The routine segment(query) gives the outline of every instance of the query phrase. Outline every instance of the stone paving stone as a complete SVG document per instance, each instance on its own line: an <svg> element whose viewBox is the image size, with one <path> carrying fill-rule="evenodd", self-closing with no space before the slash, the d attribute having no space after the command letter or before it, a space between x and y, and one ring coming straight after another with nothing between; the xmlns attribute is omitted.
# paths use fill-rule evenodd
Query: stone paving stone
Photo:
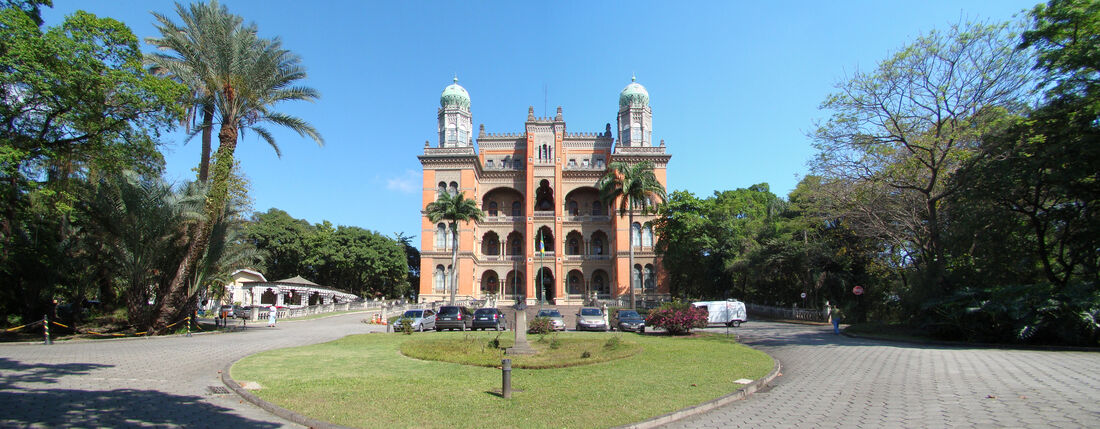
<svg viewBox="0 0 1100 429"><path fill-rule="evenodd" d="M848 338L831 334L831 328L808 325L750 322L735 330L745 343L775 356L783 365L783 373L768 391L708 412L666 425L671 428L694 427L696 421L720 422L723 427L777 428L797 426L792 421L815 427L1100 427L1100 353L1081 352L1007 350L917 345Z"/></svg>
<svg viewBox="0 0 1100 429"><path fill-rule="evenodd" d="M256 428L301 427L276 417L234 395L213 395L207 386L223 386L218 373L229 363L259 351L324 342L348 335L381 330L359 322L366 316L354 313L324 319L280 322L276 328L252 325L240 332L137 339L58 342L53 345L0 344L0 423L0 427L167 427Z"/></svg>

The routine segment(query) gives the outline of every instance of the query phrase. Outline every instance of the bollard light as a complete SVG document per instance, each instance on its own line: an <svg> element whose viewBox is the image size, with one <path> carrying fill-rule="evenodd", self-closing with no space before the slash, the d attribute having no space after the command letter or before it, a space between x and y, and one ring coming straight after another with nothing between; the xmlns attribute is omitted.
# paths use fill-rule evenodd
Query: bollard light
<svg viewBox="0 0 1100 429"><path fill-rule="evenodd" d="M502 397L506 399L510 399L512 391L511 382L511 359L502 359Z"/></svg>

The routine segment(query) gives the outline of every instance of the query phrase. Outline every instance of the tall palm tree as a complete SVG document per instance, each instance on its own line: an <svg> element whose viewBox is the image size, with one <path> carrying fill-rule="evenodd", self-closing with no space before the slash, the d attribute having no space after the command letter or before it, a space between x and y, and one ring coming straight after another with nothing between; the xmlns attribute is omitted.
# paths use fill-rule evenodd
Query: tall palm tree
<svg viewBox="0 0 1100 429"><path fill-rule="evenodd" d="M255 32L255 26L243 27L243 18L229 13L225 6L220 6L217 0L213 0L209 3L193 3L188 9L177 2L176 10L182 21L182 25L178 25L165 15L153 12L161 38L148 37L146 41L162 52L146 54L146 62L153 73L169 76L188 86L191 91L193 105L188 109L189 123L193 121L197 111L201 111L201 123L195 131L201 133L201 154L198 177L199 182L207 183L210 160L213 123L215 108L212 96L219 88L210 86L218 80L208 75L214 71L208 64L216 55L215 48L237 31Z"/></svg>
<svg viewBox="0 0 1100 429"><path fill-rule="evenodd" d="M636 207L641 206L641 214L647 214L652 209L648 203L652 199L658 199L660 203L664 203L667 198L666 190L656 178L653 164L649 162L642 162L634 164L629 164L622 162L613 162L608 165L608 171L597 183L601 202L605 205L609 205L619 201L619 215L628 214L629 253L628 280L630 293L631 309L636 308L634 286L632 280L634 265L633 235L632 231L634 214Z"/></svg>
<svg viewBox="0 0 1100 429"><path fill-rule="evenodd" d="M262 125L271 124L283 126L312 139L323 147L323 139L315 128L301 118L274 111L273 106L284 101L315 101L319 96L315 89L295 84L307 76L298 56L283 48L279 39L262 39L257 37L254 26L236 28L223 39L210 38L202 40L213 45L203 47L201 74L184 80L196 83L201 82L214 106L219 127L219 145L211 174L209 191L204 210L204 218L200 220L190 241L187 253L181 262L170 284L168 303L153 326L159 331L185 314L184 307L188 299L186 282L190 280L197 264L204 253L213 228L223 215L233 168L235 149L242 132L249 129L274 148L277 155L281 155L273 135ZM218 8L219 13L229 13L223 8Z"/></svg>
<svg viewBox="0 0 1100 429"><path fill-rule="evenodd" d="M454 193L442 192L437 195L436 201L428 204L425 209L425 213L433 224L442 220L447 221L453 238L452 247L452 259L450 269L451 286L449 304L454 305L457 285L457 257L459 240L458 235L458 222L483 221L486 214L478 208L474 200L466 199L461 192Z"/></svg>

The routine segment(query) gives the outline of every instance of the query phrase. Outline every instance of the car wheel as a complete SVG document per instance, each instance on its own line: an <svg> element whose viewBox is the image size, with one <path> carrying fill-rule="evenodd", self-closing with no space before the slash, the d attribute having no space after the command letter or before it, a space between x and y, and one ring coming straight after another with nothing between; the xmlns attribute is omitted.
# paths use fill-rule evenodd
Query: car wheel
<svg viewBox="0 0 1100 429"><path fill-rule="evenodd" d="M438 332L442 331L442 328L441 328L437 326L436 325L435 330Z"/></svg>
<svg viewBox="0 0 1100 429"><path fill-rule="evenodd" d="M734 321L733 324L734 327L739 327L741 323L740 321Z"/></svg>
<svg viewBox="0 0 1100 429"><path fill-rule="evenodd" d="M418 331L421 332L425 331L424 330L424 325L422 324L421 323L418 327Z"/></svg>
<svg viewBox="0 0 1100 429"><path fill-rule="evenodd" d="M640 327L642 328L639 328L639 333L643 333L645 332L645 328L644 327Z"/></svg>

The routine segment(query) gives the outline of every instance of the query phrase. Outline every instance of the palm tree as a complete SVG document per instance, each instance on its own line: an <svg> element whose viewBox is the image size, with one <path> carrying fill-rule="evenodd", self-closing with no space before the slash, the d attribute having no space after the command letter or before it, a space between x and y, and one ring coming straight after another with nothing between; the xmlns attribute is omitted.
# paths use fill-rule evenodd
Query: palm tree
<svg viewBox="0 0 1100 429"><path fill-rule="evenodd" d="M204 210L205 217L200 220L191 239L186 256L181 261L169 287L170 301L158 317L154 327L160 330L185 314L183 310L188 297L185 283L190 280L197 264L204 253L214 226L224 213L238 139L244 130L250 130L274 148L277 155L281 155L273 135L261 125L272 124L283 126L312 139L323 146L323 139L314 127L302 119L272 110L275 105L284 101L315 101L319 96L315 89L294 84L307 76L298 56L283 48L279 39L262 39L257 37L254 26L234 28L222 38L204 38L201 42L210 44L199 49L202 65L194 69L202 74L181 79L186 82L202 86L202 90L193 88L194 92L206 91L214 106L219 126L219 144L210 178L210 187ZM224 8L216 8L218 13L229 14Z"/></svg>
<svg viewBox="0 0 1100 429"><path fill-rule="evenodd" d="M154 12L156 27L161 34L160 38L147 37L146 42L155 46L160 52L146 54L146 62L153 73L170 76L190 88L194 103L188 110L188 115L192 123L197 110L202 112L201 123L196 132L202 132L201 141L202 145L198 177L199 182L206 183L210 164L212 130L215 107L212 96L219 88L210 86L218 80L209 75L215 70L208 67L211 58L217 56L213 49L237 31L255 32L254 26L242 28L243 18L230 14L224 6L219 6L217 0L213 0L209 3L196 3L191 5L189 10L177 2L176 10L183 23L179 26L167 16Z"/></svg>
<svg viewBox="0 0 1100 429"><path fill-rule="evenodd" d="M606 205L612 204L619 200L619 215L627 214L629 228L633 228L635 207L642 206L641 214L647 214L651 209L648 203L653 198L659 199L662 204L667 198L666 191L663 185L655 177L653 164L649 162L642 162L631 165L623 162L613 162L608 165L608 172L597 183L601 202ZM634 263L633 236L632 230L629 234L629 262L628 271L632 279ZM629 280L631 308L635 308L635 292L633 282Z"/></svg>
<svg viewBox="0 0 1100 429"><path fill-rule="evenodd" d="M486 214L478 208L474 200L466 199L460 191L454 194L446 192L440 192L437 197L436 201L428 204L425 209L425 213L433 224L442 220L447 221L453 238L452 249L452 259L450 269L451 287L449 304L453 305L455 299L457 284L458 222L483 221Z"/></svg>

